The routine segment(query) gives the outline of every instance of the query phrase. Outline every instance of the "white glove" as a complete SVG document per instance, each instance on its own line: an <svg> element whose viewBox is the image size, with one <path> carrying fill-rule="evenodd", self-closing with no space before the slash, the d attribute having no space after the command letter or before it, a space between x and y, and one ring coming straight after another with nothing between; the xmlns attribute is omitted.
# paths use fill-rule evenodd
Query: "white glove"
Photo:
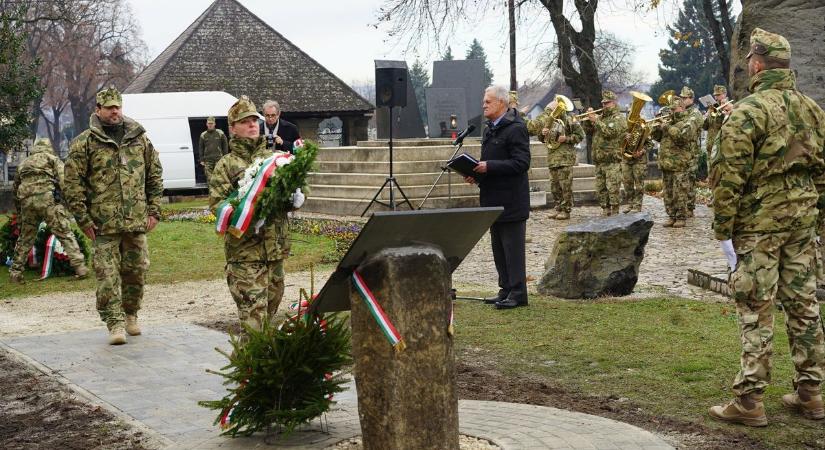
<svg viewBox="0 0 825 450"><path fill-rule="evenodd" d="M302 192L300 188L297 188L295 192L291 195L291 199L293 203L293 208L297 209L301 208L305 201L305 196Z"/></svg>
<svg viewBox="0 0 825 450"><path fill-rule="evenodd" d="M735 270L737 262L737 256L732 243L732 239L727 239L729 240L720 241L720 246L727 260L729 267L731 271Z"/></svg>

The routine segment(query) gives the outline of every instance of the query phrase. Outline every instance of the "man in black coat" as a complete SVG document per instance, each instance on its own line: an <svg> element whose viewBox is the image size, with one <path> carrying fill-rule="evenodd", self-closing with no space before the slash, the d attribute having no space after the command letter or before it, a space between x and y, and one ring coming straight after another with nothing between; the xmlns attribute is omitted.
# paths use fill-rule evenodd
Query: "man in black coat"
<svg viewBox="0 0 825 450"><path fill-rule="evenodd" d="M482 143L481 159L474 171L482 175L478 181L480 190L480 203L481 207L504 206L504 211L490 229L492 247L495 264L498 273L500 290L497 296L484 300L489 304L495 304L496 309L506 309L528 305L526 281L526 260L525 252L526 222L529 216L529 191L528 172L531 160L528 131L517 110L508 108L509 93L503 86L491 86L484 91L483 113L487 121ZM477 180L467 176L466 181L472 183Z"/></svg>
<svg viewBox="0 0 825 450"><path fill-rule="evenodd" d="M281 113L279 105L276 101L268 100L263 104L264 120L260 126L260 134L266 137L268 150L269 149L292 153L294 142L300 138L297 126L292 123L280 118Z"/></svg>

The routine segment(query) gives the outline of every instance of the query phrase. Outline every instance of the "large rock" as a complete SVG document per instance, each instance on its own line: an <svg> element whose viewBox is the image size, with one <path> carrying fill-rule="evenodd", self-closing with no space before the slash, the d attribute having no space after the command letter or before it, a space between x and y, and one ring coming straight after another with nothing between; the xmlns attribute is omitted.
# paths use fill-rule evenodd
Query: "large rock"
<svg viewBox="0 0 825 450"><path fill-rule="evenodd" d="M386 249L372 256L359 266L358 271L405 342L407 349L396 353L382 332L361 297L351 288L354 370L358 399L358 409L365 450L458 450L458 405L452 336L447 332L452 304L450 297L451 277L448 263L439 249L422 246Z"/></svg>
<svg viewBox="0 0 825 450"><path fill-rule="evenodd" d="M743 0L741 17L735 28L732 39L731 78L736 100L747 96L748 76L746 56L749 48L749 36L754 27L759 27L771 32L782 34L789 40L792 48L792 56L791 67L797 70L797 80L800 91L814 99L821 106L825 106L825 32L825 0Z"/></svg>
<svg viewBox="0 0 825 450"><path fill-rule="evenodd" d="M653 222L648 212L625 214L591 220L583 223L568 226L558 238L552 254L545 264L545 272L538 286L538 291L543 294L564 298L592 298L605 295L616 296L627 295L631 293L638 279L639 267L644 255L644 251Z"/></svg>

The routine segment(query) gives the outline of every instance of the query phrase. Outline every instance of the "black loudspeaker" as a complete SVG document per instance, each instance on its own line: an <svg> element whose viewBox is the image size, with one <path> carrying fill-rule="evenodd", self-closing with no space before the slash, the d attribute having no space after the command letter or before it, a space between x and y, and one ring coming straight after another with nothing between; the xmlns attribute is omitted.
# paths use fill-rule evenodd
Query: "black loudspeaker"
<svg viewBox="0 0 825 450"><path fill-rule="evenodd" d="M408 72L406 68L399 68L392 67L388 68L376 68L375 76L376 88L376 106L381 107L405 107L407 103L406 95L407 91L407 82Z"/></svg>

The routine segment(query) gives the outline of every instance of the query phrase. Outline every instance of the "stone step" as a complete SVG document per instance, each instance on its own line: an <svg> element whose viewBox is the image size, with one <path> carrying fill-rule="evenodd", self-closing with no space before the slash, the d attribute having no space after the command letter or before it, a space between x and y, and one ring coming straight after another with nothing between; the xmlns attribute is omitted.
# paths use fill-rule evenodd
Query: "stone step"
<svg viewBox="0 0 825 450"><path fill-rule="evenodd" d="M353 173L389 175L390 167L388 162L379 161L375 162L369 161L351 162L343 161L327 162L316 163L314 172L321 173ZM393 175L408 174L433 173L439 172L444 164L444 160L423 160L419 161L397 161L393 163ZM543 174L543 178L547 178L547 170L545 165L540 164L536 164L531 171L539 170L538 174ZM531 173L531 177L537 176Z"/></svg>
<svg viewBox="0 0 825 450"><path fill-rule="evenodd" d="M318 150L317 162L331 161L372 162L389 161L389 147L329 147ZM405 146L393 145L393 160L398 162L403 161L436 160L444 161L450 158L455 151L455 147L448 145L424 146ZM546 158L546 151L544 145L537 141L531 143L531 151L533 158ZM480 156L480 143L468 143L461 148L460 152L467 153L477 158Z"/></svg>
<svg viewBox="0 0 825 450"><path fill-rule="evenodd" d="M371 199L376 193L383 183L373 186L335 185L309 185L311 197L354 199ZM429 196L434 197L448 197L451 191L453 197L460 196L478 196L479 190L477 186L462 182L460 183L455 182L451 185L438 183ZM422 199L430 190L433 185L405 185L399 182L402 191L410 198L417 198ZM530 183L531 188L540 191L545 191L547 181L537 180ZM379 198L388 198L388 188L384 188ZM396 198L400 195L396 192Z"/></svg>
<svg viewBox="0 0 825 450"><path fill-rule="evenodd" d="M327 185L370 186L380 186L388 176L387 172L367 173L342 171L344 172L314 172L309 174L308 184ZM408 185L419 185L432 184L439 178L440 168L434 168L437 170L413 173L393 173L401 187ZM544 168L530 169L529 180L548 180L548 170ZM453 184L463 183L463 178L460 174L454 173L449 174L445 173L439 180L439 184L446 184L451 179Z"/></svg>
<svg viewBox="0 0 825 450"><path fill-rule="evenodd" d="M316 212L328 214L350 216L359 216L367 206L372 198L372 195L364 199L349 199L318 197L309 197L301 210L309 212ZM445 197L430 197L424 205L423 209L457 208L464 207L475 207L479 206L478 195L447 198ZM390 210L386 207L375 202L369 212ZM396 210L404 211L410 209L406 203L401 204L397 202L397 206ZM410 198L413 208L417 209L422 199Z"/></svg>

